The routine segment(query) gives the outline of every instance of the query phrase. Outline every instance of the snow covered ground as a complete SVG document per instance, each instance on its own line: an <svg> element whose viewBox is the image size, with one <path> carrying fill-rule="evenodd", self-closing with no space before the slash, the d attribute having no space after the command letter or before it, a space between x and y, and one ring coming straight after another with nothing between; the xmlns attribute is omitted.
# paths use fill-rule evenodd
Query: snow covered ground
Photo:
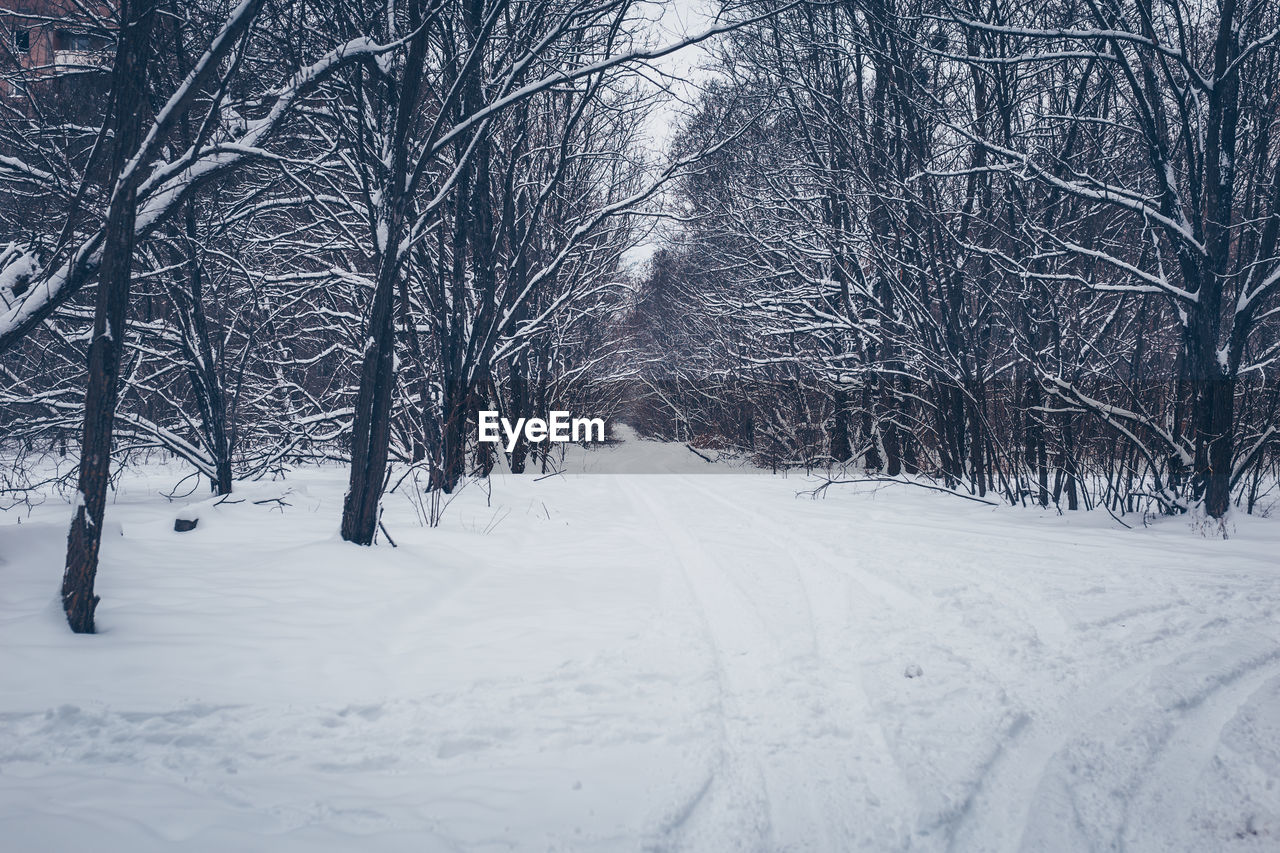
<svg viewBox="0 0 1280 853"><path fill-rule="evenodd" d="M96 637L70 635L56 602L69 506L51 500L28 515L0 515L0 843L4 851L618 850L775 851L925 850L1280 850L1280 522L1241 518L1230 541L1201 538L1182 519L1125 531L1105 516L997 509L910 487L839 487L821 501L796 495L814 484L794 475L697 476L713 468L682 447L634 440L577 458L577 470L670 472L495 478L491 496L473 484L449 507L439 530L420 527L407 499L388 498L385 522L400 547L355 548L336 538L344 470L296 470L285 483L248 485L239 504L203 505L195 532L172 532L179 506L161 496L181 475L161 467L126 475L108 514Z"/></svg>

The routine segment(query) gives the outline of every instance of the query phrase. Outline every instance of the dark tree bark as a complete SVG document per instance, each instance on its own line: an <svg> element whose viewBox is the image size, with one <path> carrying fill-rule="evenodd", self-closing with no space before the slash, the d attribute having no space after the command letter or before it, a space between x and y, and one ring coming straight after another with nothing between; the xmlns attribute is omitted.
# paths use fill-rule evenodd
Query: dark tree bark
<svg viewBox="0 0 1280 853"><path fill-rule="evenodd" d="M232 492L233 476L231 461L231 449L223 384L214 355L204 302L204 278L198 255L198 238L193 204L188 202L185 218L185 256L177 259L186 269L186 290L176 286L170 290L176 310L182 314L183 333L182 341L188 376L201 418L205 442L213 463L212 488L217 495L226 495Z"/></svg>
<svg viewBox="0 0 1280 853"><path fill-rule="evenodd" d="M833 460L840 463L847 462L852 456L852 449L850 445L848 402L846 392L838 391L833 395L834 405L831 434L829 439L830 447L830 454Z"/></svg>
<svg viewBox="0 0 1280 853"><path fill-rule="evenodd" d="M394 355L395 343L393 305L401 274L401 244L408 204L405 179L408 172L408 140L421 95L426 47L426 30L421 28L421 3L410 3L411 28L419 32L411 41L400 86L391 85L394 121L391 143L391 161L382 182L381 235L378 241L378 268L353 422L349 487L344 500L341 534L344 540L367 546L372 544L376 530L389 450L391 404L395 388Z"/></svg>
<svg viewBox="0 0 1280 853"><path fill-rule="evenodd" d="M135 233L137 177L125 173L127 163L139 149L146 103L146 78L150 34L154 13L154 0L122 0L121 27L113 72L115 131L112 147L109 186L114 187L105 228L104 253L96 296L93 338L89 349L84 428L79 473L79 502L70 528L61 599L71 629L77 633L95 633L94 613L99 599L94 590L110 467L114 416L118 392L118 376L125 332L125 318L129 300Z"/></svg>
<svg viewBox="0 0 1280 853"><path fill-rule="evenodd" d="M1235 399L1236 374L1239 362L1236 352L1225 358L1218 354L1224 292L1231 264L1232 221L1235 210L1235 158L1239 116L1239 75L1226 73L1240 51L1239 25L1235 21L1237 6L1236 0L1225 0L1221 7L1214 53L1215 86L1210 101L1205 145L1204 230L1207 255L1198 292L1197 317L1193 322L1200 387L1197 423L1196 475L1201 485L1206 513L1213 518L1223 518L1229 509L1232 486L1232 465L1234 457Z"/></svg>
<svg viewBox="0 0 1280 853"><path fill-rule="evenodd" d="M384 482L389 448L391 402L394 391L394 329L392 321L392 301L399 272L397 264L389 259L394 250L385 253L380 266L371 313L353 425L350 479L344 503L341 531L342 539L362 545L372 545L378 521L378 508ZM387 233L398 235L398 228L393 231L389 228Z"/></svg>
<svg viewBox="0 0 1280 853"><path fill-rule="evenodd" d="M205 307L204 273L200 260L200 241L197 226L197 211L194 198L189 198L184 205L183 230L184 254L174 260L186 268L186 293L178 286L171 288L175 308L183 315L182 345L187 363L187 372L201 417L205 443L213 462L212 488L217 495L231 494L232 487L231 447L223 382L214 354ZM184 46L183 20L173 0L169 0L174 56L183 76L191 71L191 63ZM190 112L183 112L176 131L184 148L190 147L194 141L193 118Z"/></svg>

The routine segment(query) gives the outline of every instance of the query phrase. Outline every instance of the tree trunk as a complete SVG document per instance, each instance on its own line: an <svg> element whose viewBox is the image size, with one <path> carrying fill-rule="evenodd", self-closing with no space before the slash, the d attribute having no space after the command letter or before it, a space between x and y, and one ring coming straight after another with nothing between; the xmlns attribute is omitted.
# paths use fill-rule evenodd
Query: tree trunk
<svg viewBox="0 0 1280 853"><path fill-rule="evenodd" d="M830 445L830 454L833 460L840 463L848 462L852 455L849 437L849 414L847 408L847 394L842 391L837 391L834 395L834 409L832 423L832 429L829 441Z"/></svg>
<svg viewBox="0 0 1280 853"><path fill-rule="evenodd" d="M451 494L465 474L465 458L467 407L468 397L460 379L454 379L445 383L442 408L440 478L438 487L447 494Z"/></svg>
<svg viewBox="0 0 1280 853"><path fill-rule="evenodd" d="M987 475L985 467L984 438L984 433L981 413L976 402L978 389L975 382L970 388L974 391L973 400L968 400L964 407L968 414L969 462L971 470L971 478L977 488L979 496L985 496L987 491Z"/></svg>
<svg viewBox="0 0 1280 853"><path fill-rule="evenodd" d="M408 173L408 137L420 99L426 48L425 32L421 27L421 3L409 3L410 28L418 33L412 38L399 91L394 102L394 128L389 144L389 167L381 191L382 205L378 215L381 234L377 240L378 270L353 423L349 487L344 502L341 532L343 540L371 546L378 525L379 505L385 478L391 426L390 412L395 385L393 304L401 271L401 244L407 205L405 178Z"/></svg>
<svg viewBox="0 0 1280 853"><path fill-rule="evenodd" d="M115 187L106 221L103 259L96 296L93 338L89 350L84 426L79 473L79 501L70 527L62 591L63 607L72 630L77 633L95 633L94 613L99 599L94 590L106 496L109 481L114 415L118 392L118 376L125 332L125 318L129 300L136 214L136 178L123 173L127 162L139 148L146 97L146 69L154 7L149 0L124 0L121 7L122 25L113 73L115 128L109 186Z"/></svg>
<svg viewBox="0 0 1280 853"><path fill-rule="evenodd" d="M1213 518L1222 518L1229 509L1232 486L1231 479L1233 454L1234 396L1234 381L1228 377L1217 377L1206 382L1201 391L1201 406L1199 443L1203 449L1196 458L1203 465L1198 475L1206 513Z"/></svg>
<svg viewBox="0 0 1280 853"><path fill-rule="evenodd" d="M188 376L201 417L205 443L214 464L213 491L219 495L231 494L232 488L231 444L229 439L224 389L215 359L204 306L203 277L197 253L198 237L193 204L188 203L185 222L185 257L180 260L187 268L187 292L182 294L176 286L173 290L175 308L184 314L183 344Z"/></svg>
<svg viewBox="0 0 1280 853"><path fill-rule="evenodd" d="M378 507L385 477L390 435L390 412L395 380L393 368L394 344L394 327L392 321L392 303L398 268L389 251L384 253L374 297L353 425L350 479L344 503L341 531L342 539L362 545L372 545L378 520Z"/></svg>

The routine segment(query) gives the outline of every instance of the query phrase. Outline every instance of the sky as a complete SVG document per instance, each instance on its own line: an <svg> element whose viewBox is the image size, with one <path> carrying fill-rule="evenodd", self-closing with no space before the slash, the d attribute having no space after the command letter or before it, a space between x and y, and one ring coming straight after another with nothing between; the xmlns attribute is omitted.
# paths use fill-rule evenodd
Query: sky
<svg viewBox="0 0 1280 853"><path fill-rule="evenodd" d="M652 159L658 161L663 157L687 104L696 97L698 80L707 75L698 68L708 58L704 43L688 47L655 61L652 69L646 72L653 84L667 87L670 93L661 100L662 106L649 114L646 124ZM654 0L643 13L650 20L647 41L654 46L670 44L704 31L715 25L715 12L720 5L714 0ZM626 264L639 268L661 245L664 226L660 224L655 232L626 255Z"/></svg>
<svg viewBox="0 0 1280 853"><path fill-rule="evenodd" d="M650 130L656 145L664 146L679 119L681 100L688 101L693 95L696 87L680 81L695 81L701 77L697 67L708 57L703 44L688 47L655 62L656 70L675 79L664 80L664 84L671 85L675 98L669 99L667 109L655 111L650 118ZM649 13L653 16L649 38L655 44L670 44L704 31L715 24L714 13L719 4L703 0L657 0Z"/></svg>

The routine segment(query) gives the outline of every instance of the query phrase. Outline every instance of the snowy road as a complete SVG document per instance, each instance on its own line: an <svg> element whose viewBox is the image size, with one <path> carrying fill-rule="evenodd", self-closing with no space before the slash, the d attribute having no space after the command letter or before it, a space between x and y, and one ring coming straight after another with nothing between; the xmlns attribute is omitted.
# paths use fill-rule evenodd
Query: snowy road
<svg viewBox="0 0 1280 853"><path fill-rule="evenodd" d="M991 508L905 487L798 498L804 478L693 475L708 466L680 447L635 441L589 456L588 469L671 473L497 479L490 499L473 486L450 507L440 530L418 528L406 501L388 500L387 519L400 548L355 549L333 536L342 471L300 472L287 483L289 507L243 503L206 510L195 533L172 533L174 507L152 493L175 479L129 480L107 518L115 531L103 554L99 637L67 635L54 602L67 508L48 505L0 527L0 838L6 851L65 850L88 839L101 850L626 850L757 851L1274 850L1280 847L1280 587L1280 523L1244 518L1231 541L1204 540L1178 521L1128 532L1101 518Z"/></svg>

